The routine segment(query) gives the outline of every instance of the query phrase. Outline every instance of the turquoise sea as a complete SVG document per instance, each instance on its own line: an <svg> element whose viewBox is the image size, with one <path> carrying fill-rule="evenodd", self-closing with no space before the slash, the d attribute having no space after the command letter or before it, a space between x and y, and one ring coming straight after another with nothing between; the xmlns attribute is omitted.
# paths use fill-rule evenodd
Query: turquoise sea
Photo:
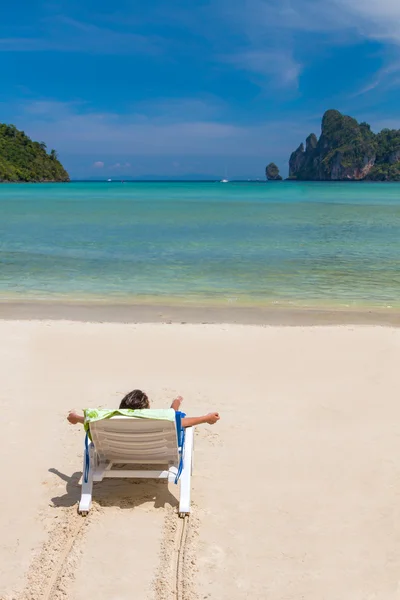
<svg viewBox="0 0 400 600"><path fill-rule="evenodd" d="M400 184L328 183L137 183L93 183L0 185L0 299L59 299L128 302L260 305L301 305L313 307L322 305L394 307L400 305Z"/></svg>

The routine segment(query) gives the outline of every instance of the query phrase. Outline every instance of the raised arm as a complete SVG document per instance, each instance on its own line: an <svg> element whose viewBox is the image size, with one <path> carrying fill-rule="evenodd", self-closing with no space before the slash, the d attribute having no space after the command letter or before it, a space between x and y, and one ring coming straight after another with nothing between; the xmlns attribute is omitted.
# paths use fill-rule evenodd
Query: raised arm
<svg viewBox="0 0 400 600"><path fill-rule="evenodd" d="M211 412L206 415L198 417L186 417L182 419L181 423L184 428L189 427L195 426L206 423L212 425L216 423L220 418L219 413L215 412Z"/></svg>

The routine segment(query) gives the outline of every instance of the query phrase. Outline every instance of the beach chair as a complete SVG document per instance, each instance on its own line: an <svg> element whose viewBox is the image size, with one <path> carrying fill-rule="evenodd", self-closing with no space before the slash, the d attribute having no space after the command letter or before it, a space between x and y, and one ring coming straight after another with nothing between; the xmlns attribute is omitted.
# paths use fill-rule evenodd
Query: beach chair
<svg viewBox="0 0 400 600"><path fill-rule="evenodd" d="M149 410L136 411L147 418L136 418L119 414L111 417L89 422L88 432L85 441L81 498L78 511L82 515L87 515L92 505L93 482L100 482L105 478L123 478L166 479L170 482L180 483L179 508L179 517L190 514L191 479L194 431L193 427L183 429L180 423L183 413L176 413L171 409L164 411L147 409ZM157 417L163 416L165 418L152 418L151 412Z"/></svg>

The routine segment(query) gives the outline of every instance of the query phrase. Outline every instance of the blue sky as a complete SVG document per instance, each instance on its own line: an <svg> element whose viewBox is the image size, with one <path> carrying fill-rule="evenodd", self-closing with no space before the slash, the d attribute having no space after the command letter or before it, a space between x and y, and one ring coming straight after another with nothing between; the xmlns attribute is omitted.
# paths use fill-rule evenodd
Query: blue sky
<svg viewBox="0 0 400 600"><path fill-rule="evenodd" d="M371 123L372 128L400 127L399 100L400 78L400 0L193 0L109 1L103 0L21 0L3 11L0 23L0 53L2 85L0 89L1 121L13 123L35 139L45 141L49 148L55 147L73 178L95 177L196 176L263 177L266 162L275 161L286 175L288 155L312 131L319 134L321 113L333 107Z"/></svg>

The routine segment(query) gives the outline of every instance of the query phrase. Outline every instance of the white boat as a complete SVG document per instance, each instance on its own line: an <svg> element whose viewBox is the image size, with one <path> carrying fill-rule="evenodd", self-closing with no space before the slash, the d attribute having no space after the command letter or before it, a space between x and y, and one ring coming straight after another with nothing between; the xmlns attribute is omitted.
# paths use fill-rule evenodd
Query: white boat
<svg viewBox="0 0 400 600"><path fill-rule="evenodd" d="M227 183L230 181L226 179L224 179L219 182L223 183Z"/></svg>
<svg viewBox="0 0 400 600"><path fill-rule="evenodd" d="M106 180L109 182L110 182L113 180L111 179Z"/></svg>

